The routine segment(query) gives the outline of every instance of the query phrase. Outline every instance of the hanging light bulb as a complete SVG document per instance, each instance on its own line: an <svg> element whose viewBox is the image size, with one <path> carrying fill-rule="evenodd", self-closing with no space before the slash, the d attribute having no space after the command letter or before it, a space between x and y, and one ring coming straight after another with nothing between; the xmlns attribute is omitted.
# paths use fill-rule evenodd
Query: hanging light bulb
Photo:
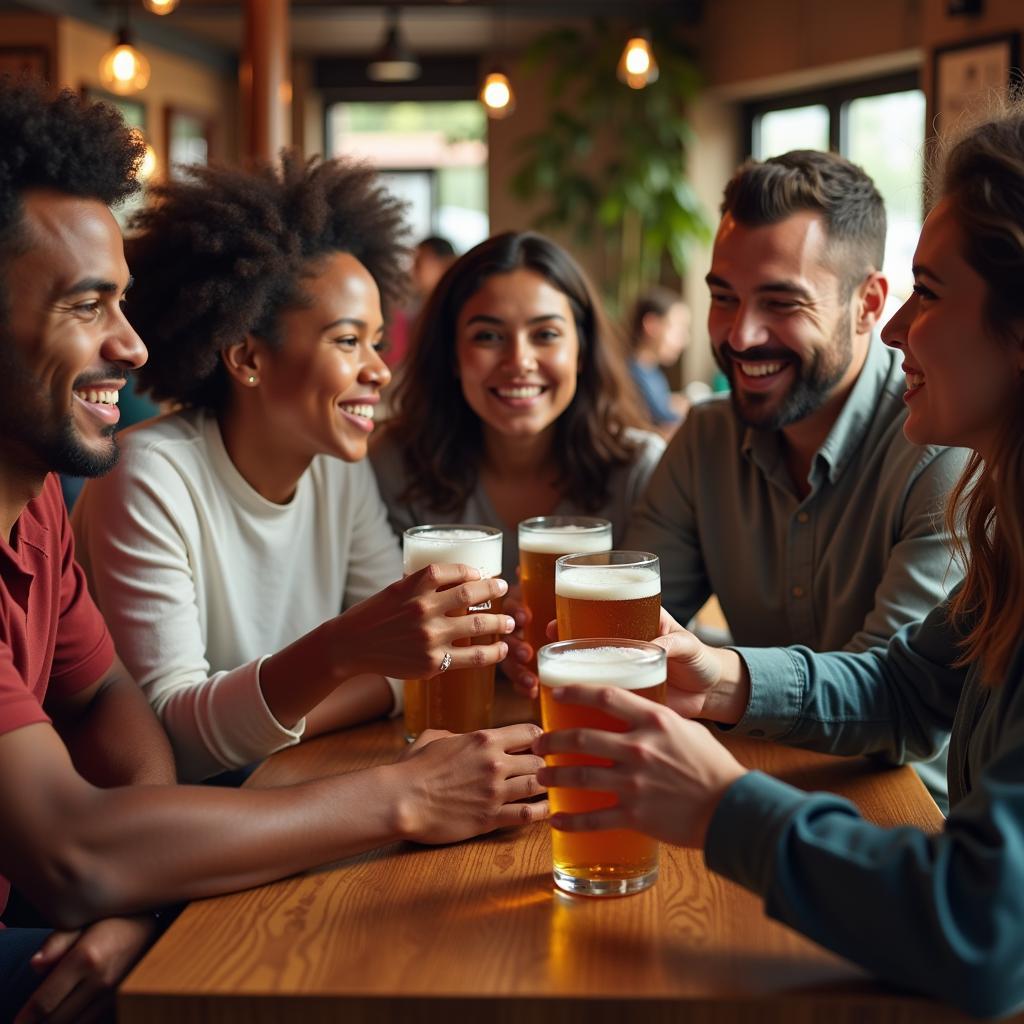
<svg viewBox="0 0 1024 1024"><path fill-rule="evenodd" d="M641 89L657 80L660 72L652 50L649 35L645 30L629 39L622 53L617 69L617 77L632 89Z"/></svg>
<svg viewBox="0 0 1024 1024"><path fill-rule="evenodd" d="M486 75L479 93L479 99L485 108L487 116L492 119L499 120L507 117L515 111L515 96L510 81L505 73L498 69L494 69Z"/></svg>
<svg viewBox="0 0 1024 1024"><path fill-rule="evenodd" d="M152 145L147 143L145 149L144 157L139 167L137 174L138 179L143 183L148 182L156 170L157 164L157 160L155 151Z"/></svg>
<svg viewBox="0 0 1024 1024"><path fill-rule="evenodd" d="M142 0L144 9L154 14L163 16L171 13L178 6L179 0Z"/></svg>
<svg viewBox="0 0 1024 1024"><path fill-rule="evenodd" d="M121 28L118 33L116 45L102 57L99 71L101 80L106 88L119 95L128 95L146 88L150 78L150 65L144 55L131 44L130 34L126 28Z"/></svg>

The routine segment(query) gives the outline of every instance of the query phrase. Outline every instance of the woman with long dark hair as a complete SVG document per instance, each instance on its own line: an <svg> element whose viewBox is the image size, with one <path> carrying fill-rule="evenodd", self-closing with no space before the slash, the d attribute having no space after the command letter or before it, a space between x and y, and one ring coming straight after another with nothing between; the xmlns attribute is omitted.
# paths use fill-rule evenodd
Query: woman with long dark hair
<svg viewBox="0 0 1024 1024"><path fill-rule="evenodd" d="M426 306L395 397L396 415L372 446L371 457L395 531L426 522L478 522L504 529L504 574L513 582L517 560L516 526L524 518L555 513L600 515L613 521L615 538L621 537L631 507L664 449L660 438L636 428L641 421L629 401L622 356L611 341L598 298L581 269L567 252L540 234L507 232L490 238L465 254L448 269Z"/></svg>

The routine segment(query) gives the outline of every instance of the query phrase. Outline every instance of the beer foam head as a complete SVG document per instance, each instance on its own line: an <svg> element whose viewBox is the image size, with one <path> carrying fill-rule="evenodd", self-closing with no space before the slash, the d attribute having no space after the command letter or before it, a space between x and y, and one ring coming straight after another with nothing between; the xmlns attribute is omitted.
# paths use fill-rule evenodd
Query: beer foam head
<svg viewBox="0 0 1024 1024"><path fill-rule="evenodd" d="M556 573L556 594L568 598L597 601L626 600L635 600L660 595L660 575L654 568L602 566L569 566Z"/></svg>
<svg viewBox="0 0 1024 1024"><path fill-rule="evenodd" d="M519 534L519 550L538 553L562 554L575 553L589 553L611 550L611 535L610 528L598 528L567 525L547 527L540 529L521 530Z"/></svg>
<svg viewBox="0 0 1024 1024"><path fill-rule="evenodd" d="M403 551L404 571L407 575L417 571L432 563L460 563L474 567L485 577L501 576L502 546L502 532L489 533L481 529L472 527L453 526L449 527L433 527L413 533L406 532L403 539Z"/></svg>
<svg viewBox="0 0 1024 1024"><path fill-rule="evenodd" d="M655 659L648 650L631 647L609 646L574 648L551 652L539 661L540 682L548 687L567 685L612 686L632 690L646 689L663 683L666 678L665 659Z"/></svg>

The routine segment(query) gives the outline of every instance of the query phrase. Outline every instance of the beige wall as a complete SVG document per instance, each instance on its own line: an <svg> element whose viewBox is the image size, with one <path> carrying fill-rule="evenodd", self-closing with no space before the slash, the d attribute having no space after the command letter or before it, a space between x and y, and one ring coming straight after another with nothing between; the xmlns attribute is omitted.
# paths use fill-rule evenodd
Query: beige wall
<svg viewBox="0 0 1024 1024"><path fill-rule="evenodd" d="M172 105L209 117L214 125L214 154L218 159L237 159L237 89L234 81L195 61L180 57L148 43L140 45L150 63L152 74L148 88L130 98L144 104L146 109L146 134L157 155L157 173L163 174L166 159L165 114L167 106ZM98 71L101 58L112 45L113 34L70 18L36 14L0 15L0 37L5 45L38 46L46 50L49 56L48 74L53 85L79 90L84 87L102 88Z"/></svg>
<svg viewBox="0 0 1024 1024"><path fill-rule="evenodd" d="M162 175L166 168L166 108L172 106L210 118L214 125L213 140L214 158L232 160L237 157L237 89L234 81L199 63L170 53L149 43L140 45L151 65L151 79L145 90L130 97L146 105L146 136L156 152L158 164L157 173ZM113 43L110 33L70 18L59 18L58 73L60 82L76 89L87 87L102 88L98 69L102 57Z"/></svg>

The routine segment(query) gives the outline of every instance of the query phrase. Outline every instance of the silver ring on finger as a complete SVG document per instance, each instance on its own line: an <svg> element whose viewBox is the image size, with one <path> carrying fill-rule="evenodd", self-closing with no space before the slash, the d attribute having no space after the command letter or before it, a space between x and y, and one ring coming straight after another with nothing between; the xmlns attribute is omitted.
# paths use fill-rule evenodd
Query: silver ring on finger
<svg viewBox="0 0 1024 1024"><path fill-rule="evenodd" d="M450 668L452 661L452 655L450 651L446 651L440 664L439 669L439 673L444 673Z"/></svg>

